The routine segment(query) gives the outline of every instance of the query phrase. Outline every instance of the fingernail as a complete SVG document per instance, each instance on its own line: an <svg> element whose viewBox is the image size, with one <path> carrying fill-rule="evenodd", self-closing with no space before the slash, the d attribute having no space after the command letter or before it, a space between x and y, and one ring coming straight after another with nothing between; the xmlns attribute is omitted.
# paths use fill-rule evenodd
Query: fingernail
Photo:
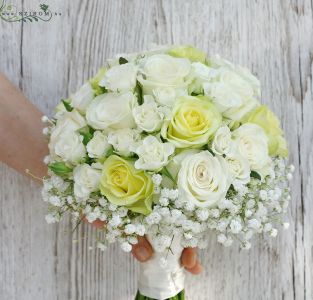
<svg viewBox="0 0 313 300"><path fill-rule="evenodd" d="M140 261L144 261L148 260L150 255L149 256L149 251L144 247L139 247L135 249L135 254L138 260Z"/></svg>

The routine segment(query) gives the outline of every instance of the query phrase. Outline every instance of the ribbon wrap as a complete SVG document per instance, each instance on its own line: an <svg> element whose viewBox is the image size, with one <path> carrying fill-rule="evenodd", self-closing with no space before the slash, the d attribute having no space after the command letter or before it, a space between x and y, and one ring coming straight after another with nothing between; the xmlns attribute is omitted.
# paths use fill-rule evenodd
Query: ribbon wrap
<svg viewBox="0 0 313 300"><path fill-rule="evenodd" d="M180 244L180 237L175 236L171 245L171 251L161 252L154 251L153 257L148 261L140 264L140 268L138 288L141 294L147 297L162 300L176 296L180 292L184 289L184 285L185 277L184 268L181 266L180 259L183 248ZM148 235L147 237L153 248L153 240ZM162 261L166 257L167 257L165 266Z"/></svg>

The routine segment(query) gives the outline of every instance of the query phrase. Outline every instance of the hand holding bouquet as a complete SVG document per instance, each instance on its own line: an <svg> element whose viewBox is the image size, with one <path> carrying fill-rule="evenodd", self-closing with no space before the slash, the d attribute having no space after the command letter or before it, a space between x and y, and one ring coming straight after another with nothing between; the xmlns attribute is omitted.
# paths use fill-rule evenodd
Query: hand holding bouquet
<svg viewBox="0 0 313 300"><path fill-rule="evenodd" d="M242 248L249 250L253 234L266 233L275 238L278 225L289 226L282 220L290 199L288 181L292 176L293 166L286 166L287 147L278 119L266 106L260 104L260 82L247 69L233 64L217 56L209 57L199 50L189 46L164 48L142 53L118 55L68 99L62 100L53 119L43 118L51 125L44 130L49 137L50 155L44 159L49 167L49 174L44 180L43 197L49 204L49 213L45 219L50 223L57 222L65 212L70 212L77 222L84 214L89 223L99 220L106 222L102 229L104 236L98 243L99 249L105 249L107 244L118 241L124 251L129 252L138 241L138 236L146 236L155 251L152 259L142 264L137 299L150 299L183 298L184 274L179 258L184 247L194 247L205 248L211 232L216 234L218 242L227 247L237 240Z"/></svg>

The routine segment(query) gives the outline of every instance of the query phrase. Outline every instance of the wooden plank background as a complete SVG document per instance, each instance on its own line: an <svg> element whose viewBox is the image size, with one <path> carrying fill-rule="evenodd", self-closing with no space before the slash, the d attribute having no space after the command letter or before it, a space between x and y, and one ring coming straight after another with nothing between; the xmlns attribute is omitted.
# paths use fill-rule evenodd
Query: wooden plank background
<svg viewBox="0 0 313 300"><path fill-rule="evenodd" d="M257 241L249 252L242 251L236 246L230 249L224 249L212 238L209 248L201 253L201 259L205 269L202 275L197 277L188 276L187 289L188 299L210 300L239 299L313 299L313 126L312 72L313 44L313 3L309 0L179 0L174 1L142 0L82 0L78 1L46 0L51 9L63 13L47 23L7 23L0 20L0 70L5 74L47 115L51 115L54 107L61 97L65 97L76 89L102 65L106 59L117 53L143 50L153 43L193 44L212 54L218 53L227 58L252 69L262 82L264 103L269 104L280 117L289 142L290 150L290 159L296 167L295 177L292 183L292 202L288 216L291 225L289 230L282 232L277 239ZM88 250L93 244L93 229L84 225L74 234L70 233L70 220L64 220L60 225L48 226L43 219L47 207L41 200L39 186L2 164L0 170L0 300L68 300L132 299L135 293L138 267L136 262L116 245L104 252ZM11 0L19 8L35 10L42 1L32 0Z"/></svg>

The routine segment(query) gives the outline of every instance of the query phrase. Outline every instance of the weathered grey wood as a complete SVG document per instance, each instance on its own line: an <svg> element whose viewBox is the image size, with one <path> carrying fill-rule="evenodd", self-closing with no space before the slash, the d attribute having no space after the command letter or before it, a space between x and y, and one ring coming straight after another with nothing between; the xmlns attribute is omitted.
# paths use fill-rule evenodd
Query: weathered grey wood
<svg viewBox="0 0 313 300"><path fill-rule="evenodd" d="M187 291L188 299L244 299L313 299L313 169L313 96L312 66L313 48L313 5L311 0L257 1L205 0L165 1L150 0L70 1L55 0L49 2L50 8L62 12L63 16L54 18L49 23L25 24L0 22L0 69L41 109L47 114L51 114L57 101L76 89L104 63L105 59L117 53L143 50L151 43L162 43L193 44L212 54L218 53L253 70L261 80L263 88L263 102L269 104L280 117L290 145L290 159L296 166L295 178L292 182L293 198L288 217L291 225L289 230L281 233L276 240L259 240L248 253L237 248L225 249L218 245L213 236L209 248L200 254L205 270L201 276L196 277L188 276ZM65 299L93 300L98 299L132 299L135 293L137 265L131 257L121 252L116 244L104 253L89 249L93 244L93 229L83 225L76 233L72 234L69 220L64 220L57 226L48 226L43 219L46 207L40 198L40 191L37 185L1 164L0 183L1 187L0 208L0 299ZM40 4L35 0L15 0L16 7L35 8Z"/></svg>

